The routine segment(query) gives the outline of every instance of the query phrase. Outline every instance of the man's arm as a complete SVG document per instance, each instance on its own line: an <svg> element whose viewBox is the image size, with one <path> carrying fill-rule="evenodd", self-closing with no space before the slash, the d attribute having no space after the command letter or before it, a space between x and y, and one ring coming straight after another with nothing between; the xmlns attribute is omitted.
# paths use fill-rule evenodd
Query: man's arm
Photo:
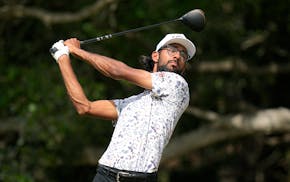
<svg viewBox="0 0 290 182"><path fill-rule="evenodd" d="M75 55L76 56L90 64L96 69L103 74L108 77L118 80L120 79L129 81L130 82L146 89L152 89L152 81L150 72L144 71L146 70L137 69L130 67L122 62L108 57L93 53L88 52L80 48L80 44L78 40L74 38L66 40L64 44L68 46L71 54Z"/></svg>
<svg viewBox="0 0 290 182"><path fill-rule="evenodd" d="M92 102L87 99L81 86L76 77L71 65L69 56L65 55L63 55L58 59L58 63L63 79L69 96L78 113L82 115L86 114L98 117L104 119L112 120L116 120L118 116L115 106L113 102L108 100L100 100Z"/></svg>

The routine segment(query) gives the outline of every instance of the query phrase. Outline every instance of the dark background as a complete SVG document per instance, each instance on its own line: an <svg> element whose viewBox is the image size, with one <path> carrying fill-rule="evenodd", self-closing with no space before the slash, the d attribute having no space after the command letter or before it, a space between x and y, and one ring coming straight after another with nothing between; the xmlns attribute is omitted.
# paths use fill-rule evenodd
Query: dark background
<svg viewBox="0 0 290 182"><path fill-rule="evenodd" d="M289 1L259 0L255 1L213 0L187 1L183 2L170 0L157 1L153 0L140 1L136 0L102 1L84 0L80 1L38 0L0 0L0 82L1 86L0 109L0 181L11 182L26 182L91 181L94 175L98 158L108 143L113 129L110 122L90 117L78 116L68 97L57 65L48 51L52 44L58 40L76 37L81 40L174 19L193 9L199 8L205 11L207 22L206 28L202 32L196 33L179 23L175 23L87 45L84 49L118 59L134 67L140 67L138 60L139 55L149 55L163 36L168 33L182 32L197 45L197 53L189 65L186 78L189 83L191 96L190 107L203 111L211 111L225 118L232 115L257 113L266 109L276 109L283 108L287 111L290 106L289 63ZM259 132L253 132L237 137L228 136L221 140L186 151L168 160L160 165L159 182L179 181L256 182L283 182L290 181L289 167L290 163L289 143L290 143L289 117L288 125L277 130L266 129ZM83 62L73 58L73 66L87 95L90 100L121 98L138 93L141 89L122 81L116 81L105 77ZM206 119L206 114L198 115L187 111L182 117L176 128L173 138L177 138L186 133L198 131L202 128L211 126L213 122ZM95 3L106 3L91 13L89 9ZM49 17L56 16L58 19L44 19L36 14L40 12ZM78 16L66 21L65 13ZM79 11L89 12L86 16L80 17ZM224 128L225 134L230 128ZM217 119L214 123L223 122ZM228 68L228 64L235 65Z"/></svg>

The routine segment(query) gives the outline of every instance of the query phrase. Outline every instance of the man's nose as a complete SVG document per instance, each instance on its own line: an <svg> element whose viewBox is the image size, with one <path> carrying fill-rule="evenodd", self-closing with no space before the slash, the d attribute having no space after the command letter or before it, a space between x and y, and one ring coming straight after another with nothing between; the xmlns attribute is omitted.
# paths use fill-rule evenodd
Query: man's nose
<svg viewBox="0 0 290 182"><path fill-rule="evenodd" d="M181 56L179 51L175 51L177 52L174 52L173 57L177 59L179 59Z"/></svg>
<svg viewBox="0 0 290 182"><path fill-rule="evenodd" d="M176 52L174 56L174 58L176 61L177 62L182 62L183 61L183 57L181 56L180 52Z"/></svg>

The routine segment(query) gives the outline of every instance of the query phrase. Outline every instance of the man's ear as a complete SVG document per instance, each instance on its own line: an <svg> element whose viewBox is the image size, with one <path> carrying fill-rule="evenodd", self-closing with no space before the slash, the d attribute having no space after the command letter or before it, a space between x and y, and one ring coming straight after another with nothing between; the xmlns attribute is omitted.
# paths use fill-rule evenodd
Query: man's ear
<svg viewBox="0 0 290 182"><path fill-rule="evenodd" d="M153 51L151 55L151 57L155 64L158 63L159 57L159 52L157 51Z"/></svg>
<svg viewBox="0 0 290 182"><path fill-rule="evenodd" d="M154 63L153 70L151 71L156 72L157 72L158 68L159 53L158 51L153 51L151 55L151 57Z"/></svg>

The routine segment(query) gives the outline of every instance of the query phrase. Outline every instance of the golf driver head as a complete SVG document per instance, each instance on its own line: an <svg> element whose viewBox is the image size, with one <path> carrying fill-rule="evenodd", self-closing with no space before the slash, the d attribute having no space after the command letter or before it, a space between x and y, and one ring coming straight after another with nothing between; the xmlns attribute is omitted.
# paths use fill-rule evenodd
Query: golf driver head
<svg viewBox="0 0 290 182"><path fill-rule="evenodd" d="M195 9L190 11L181 17L180 19L182 23L190 28L195 31L199 32L204 29L205 25L205 16L203 11L199 9Z"/></svg>

